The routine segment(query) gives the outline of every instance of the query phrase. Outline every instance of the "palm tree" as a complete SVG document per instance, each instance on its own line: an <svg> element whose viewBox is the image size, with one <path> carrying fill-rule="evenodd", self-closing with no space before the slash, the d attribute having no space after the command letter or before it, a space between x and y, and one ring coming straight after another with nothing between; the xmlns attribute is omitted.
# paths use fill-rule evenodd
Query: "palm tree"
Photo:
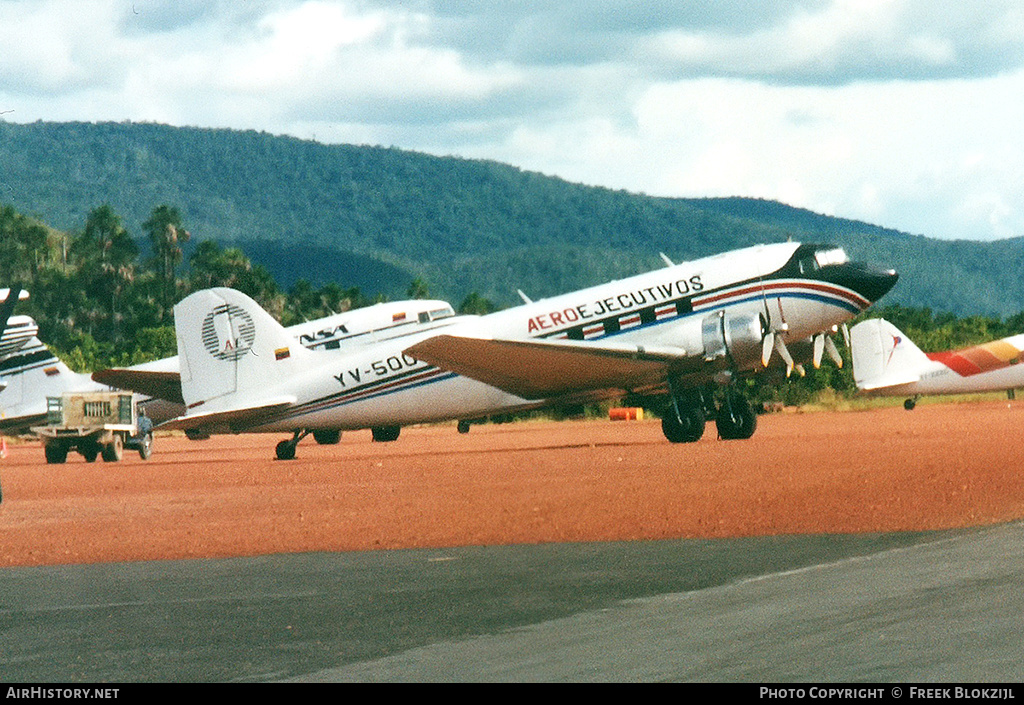
<svg viewBox="0 0 1024 705"><path fill-rule="evenodd" d="M111 342L118 342L120 337L120 315L118 311L118 303L125 289L135 280L138 252L136 244L123 226L120 218L109 204L91 210L87 217L84 232L73 243L72 254L80 263L79 273L85 280L86 289L105 303L105 312L108 317L109 334Z"/></svg>
<svg viewBox="0 0 1024 705"><path fill-rule="evenodd" d="M148 234L153 247L154 259L158 276L163 282L164 307L166 312L173 306L176 295L176 271L183 258L182 244L190 240L190 234L182 225L181 215L177 208L166 205L160 205L155 208L143 227Z"/></svg>

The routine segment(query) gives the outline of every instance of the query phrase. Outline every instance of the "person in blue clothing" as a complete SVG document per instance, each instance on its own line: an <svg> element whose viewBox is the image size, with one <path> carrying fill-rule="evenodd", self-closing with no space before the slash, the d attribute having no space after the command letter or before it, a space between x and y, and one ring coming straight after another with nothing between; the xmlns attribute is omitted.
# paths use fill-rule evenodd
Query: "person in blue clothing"
<svg viewBox="0 0 1024 705"><path fill-rule="evenodd" d="M136 424L137 428L137 436L140 455L144 461L152 455L153 430L153 421L149 418L145 409L140 407Z"/></svg>
<svg viewBox="0 0 1024 705"><path fill-rule="evenodd" d="M148 416L145 408L140 408L138 414L137 425L138 435L141 437L152 434L153 424L152 420Z"/></svg>

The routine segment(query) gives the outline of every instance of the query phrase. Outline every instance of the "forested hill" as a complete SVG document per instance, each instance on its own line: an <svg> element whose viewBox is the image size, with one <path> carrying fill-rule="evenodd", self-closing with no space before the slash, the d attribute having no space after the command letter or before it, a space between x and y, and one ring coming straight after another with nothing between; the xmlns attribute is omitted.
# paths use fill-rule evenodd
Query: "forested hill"
<svg viewBox="0 0 1024 705"><path fill-rule="evenodd" d="M178 207L194 244L206 238L241 247L285 286L302 277L317 285L330 281L393 297L402 295L415 277L427 281L431 294L457 301L474 291L501 304L515 303L518 288L537 298L660 266L659 251L678 261L756 243L792 239L834 242L846 246L852 255L898 268L902 280L885 301L966 315L979 314L1004 317L1024 310L1024 238L990 243L940 241L752 199L665 199L579 185L493 162L437 157L391 148L323 144L261 133L137 124L38 123L23 125L0 122L0 200L55 228L80 231L91 208L109 203L144 248L141 225L159 203Z"/></svg>

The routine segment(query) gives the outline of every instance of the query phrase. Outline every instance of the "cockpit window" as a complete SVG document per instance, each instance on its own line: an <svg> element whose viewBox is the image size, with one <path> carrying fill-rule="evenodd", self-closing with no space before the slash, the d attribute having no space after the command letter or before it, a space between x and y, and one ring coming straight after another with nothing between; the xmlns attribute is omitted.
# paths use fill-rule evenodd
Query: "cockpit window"
<svg viewBox="0 0 1024 705"><path fill-rule="evenodd" d="M418 314L418 322L422 324L456 315L452 307L446 307L445 308L435 309L428 312L427 311L423 311Z"/></svg>
<svg viewBox="0 0 1024 705"><path fill-rule="evenodd" d="M834 249L820 250L815 253L815 259L818 267L823 267L831 265L837 265L847 263L849 259L843 248L832 248Z"/></svg>

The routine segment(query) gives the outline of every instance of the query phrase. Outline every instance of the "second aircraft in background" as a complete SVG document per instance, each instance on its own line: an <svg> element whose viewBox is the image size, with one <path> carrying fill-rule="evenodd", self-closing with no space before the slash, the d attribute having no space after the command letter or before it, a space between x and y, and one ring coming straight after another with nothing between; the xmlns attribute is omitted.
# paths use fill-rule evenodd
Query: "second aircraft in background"
<svg viewBox="0 0 1024 705"><path fill-rule="evenodd" d="M912 411L918 398L923 395L972 393L1009 390L1024 386L1024 334L952 351L924 353L901 331L885 319L869 319L851 327L850 332L854 379L858 389L867 394L881 396L906 396L905 408Z"/></svg>

